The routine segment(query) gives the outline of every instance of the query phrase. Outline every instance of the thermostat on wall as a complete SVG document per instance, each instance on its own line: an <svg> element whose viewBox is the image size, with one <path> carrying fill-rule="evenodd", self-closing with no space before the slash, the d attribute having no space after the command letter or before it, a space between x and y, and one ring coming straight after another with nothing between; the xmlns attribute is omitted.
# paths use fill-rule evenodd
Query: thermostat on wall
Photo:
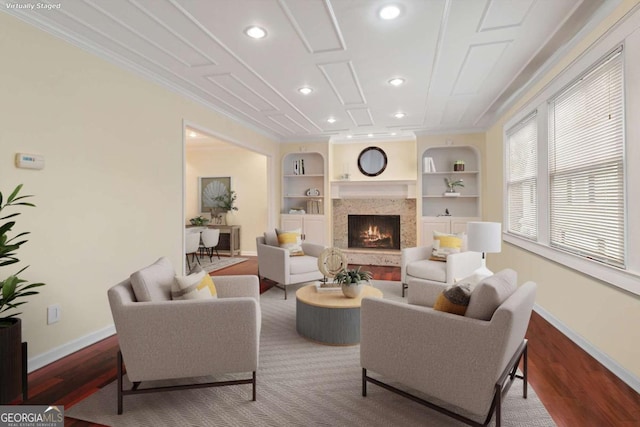
<svg viewBox="0 0 640 427"><path fill-rule="evenodd" d="M37 169L43 169L45 164L44 156L42 155L29 154L21 153L17 153L15 159L16 167L20 168Z"/></svg>

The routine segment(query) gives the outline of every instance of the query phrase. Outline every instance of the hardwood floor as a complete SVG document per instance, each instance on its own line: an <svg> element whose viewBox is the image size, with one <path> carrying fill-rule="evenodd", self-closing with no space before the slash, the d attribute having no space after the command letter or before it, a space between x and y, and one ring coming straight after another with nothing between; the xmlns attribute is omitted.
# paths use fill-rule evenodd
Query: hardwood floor
<svg viewBox="0 0 640 427"><path fill-rule="evenodd" d="M537 314L533 313L527 334L529 340L529 381L558 426L604 427L612 426L621 427L640 426L640 395L597 362ZM66 357L30 374L29 379L29 398L26 404L59 404L68 408L116 379L116 368L117 338L113 336ZM257 274L257 259L250 257L249 261L215 272L212 276L231 274ZM400 270L396 267L365 266L380 280L400 280ZM83 421L66 418L65 426L97 426ZM273 286L273 282L262 280L261 293ZM117 404L114 398L114 412Z"/></svg>

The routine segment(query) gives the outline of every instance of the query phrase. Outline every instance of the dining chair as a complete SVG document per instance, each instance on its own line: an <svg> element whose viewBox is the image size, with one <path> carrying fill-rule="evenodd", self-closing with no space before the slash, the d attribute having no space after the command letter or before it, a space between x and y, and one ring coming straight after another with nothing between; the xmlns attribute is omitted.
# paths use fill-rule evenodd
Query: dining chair
<svg viewBox="0 0 640 427"><path fill-rule="evenodd" d="M201 232L201 242L200 250L204 249L209 257L211 262L214 249L219 260L220 258L217 248L219 242L220 230L207 228Z"/></svg>
<svg viewBox="0 0 640 427"><path fill-rule="evenodd" d="M192 260L194 259L200 264L199 257L198 259L197 253L199 248L200 242L200 232L187 232L185 235L185 253L188 269L191 269L189 258L189 255L192 255Z"/></svg>

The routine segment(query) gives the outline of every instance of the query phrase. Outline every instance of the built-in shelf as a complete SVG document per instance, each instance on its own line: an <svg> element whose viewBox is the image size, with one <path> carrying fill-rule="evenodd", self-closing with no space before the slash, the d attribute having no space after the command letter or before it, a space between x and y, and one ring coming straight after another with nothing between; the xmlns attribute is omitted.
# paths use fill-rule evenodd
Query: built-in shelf
<svg viewBox="0 0 640 427"><path fill-rule="evenodd" d="M480 192L480 159L478 151L474 147L466 146L446 145L448 146L429 147L423 154L421 164L423 168L421 179L422 183L421 199L422 203L422 217L436 217L448 211L452 217L476 218L480 216L480 203L481 199ZM456 187L456 192L461 194L458 196L447 196L443 193L447 192L446 178L457 180L462 179L465 187ZM459 160L464 161L465 171L454 171L454 163ZM425 168L428 163L435 167L436 173ZM426 158L431 158L432 162L425 161Z"/></svg>

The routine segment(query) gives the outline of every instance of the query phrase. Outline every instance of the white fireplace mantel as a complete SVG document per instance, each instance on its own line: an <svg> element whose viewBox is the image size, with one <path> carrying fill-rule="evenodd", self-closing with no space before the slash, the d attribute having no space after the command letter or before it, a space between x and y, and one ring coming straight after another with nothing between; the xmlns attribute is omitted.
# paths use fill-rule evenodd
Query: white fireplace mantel
<svg viewBox="0 0 640 427"><path fill-rule="evenodd" d="M416 199L416 181L406 180L382 181L383 180L360 181L349 181L344 180L340 181L331 181L331 199L344 199L365 198L369 199L376 198L397 198Z"/></svg>

